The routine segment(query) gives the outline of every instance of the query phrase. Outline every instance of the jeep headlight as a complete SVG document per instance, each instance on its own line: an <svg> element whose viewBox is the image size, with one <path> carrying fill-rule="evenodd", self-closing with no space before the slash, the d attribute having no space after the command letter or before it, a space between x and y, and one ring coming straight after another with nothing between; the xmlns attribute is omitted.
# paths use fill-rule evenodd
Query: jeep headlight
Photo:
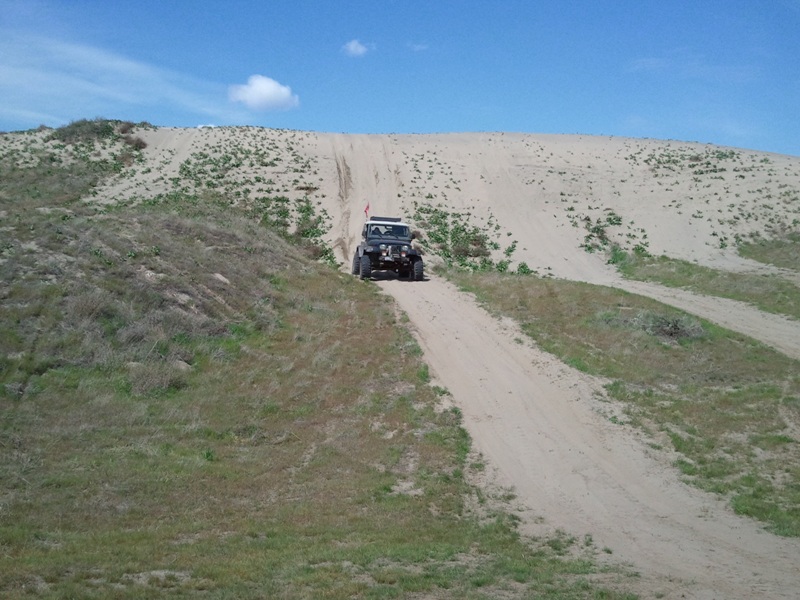
<svg viewBox="0 0 800 600"><path fill-rule="evenodd" d="M381 249L379 250L386 250L387 246L386 244L380 244L379 248Z"/></svg>
<svg viewBox="0 0 800 600"><path fill-rule="evenodd" d="M403 251L401 252L407 253L409 250L409 246L407 245L403 245L401 249Z"/></svg>

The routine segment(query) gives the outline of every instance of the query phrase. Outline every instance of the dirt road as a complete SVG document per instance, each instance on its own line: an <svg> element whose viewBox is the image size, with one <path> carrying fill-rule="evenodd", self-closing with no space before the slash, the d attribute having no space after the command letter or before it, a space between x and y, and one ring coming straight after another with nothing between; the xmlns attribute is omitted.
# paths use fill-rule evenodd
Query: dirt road
<svg viewBox="0 0 800 600"><path fill-rule="evenodd" d="M800 542L774 537L752 521L735 516L721 501L679 482L675 470L651 452L635 431L612 423L607 416L614 406L602 400L600 384L527 343L511 323L499 323L466 295L434 276L424 283L409 283L389 278L378 283L408 315L435 379L452 393L476 448L496 470L499 485L513 487L519 501L530 509L522 529L531 534L542 533L542 529L561 529L580 538L589 535L598 549L611 549L611 559L628 563L642 574L643 597L680 598L796 598L800 587Z"/></svg>

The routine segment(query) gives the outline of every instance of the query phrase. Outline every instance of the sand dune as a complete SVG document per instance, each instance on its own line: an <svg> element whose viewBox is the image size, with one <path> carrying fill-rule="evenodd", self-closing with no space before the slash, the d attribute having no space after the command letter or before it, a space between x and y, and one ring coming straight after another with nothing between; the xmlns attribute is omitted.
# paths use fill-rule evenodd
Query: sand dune
<svg viewBox="0 0 800 600"><path fill-rule="evenodd" d="M764 313L744 304L622 279L600 253L585 252L586 224L617 216L605 231L612 241L629 250L640 244L654 254L664 254L720 269L781 274L796 281L797 275L738 257L734 242L756 231L766 236L796 227L800 219L800 158L692 143L600 137L511 134L371 135L324 134L244 128L194 129L161 129L143 132L150 171L121 179L99 193L100 202L146 196L170 190L170 180L187 160L236 148L265 154L258 163L243 161L236 175L274 193L309 195L331 219L329 239L342 263L348 266L369 202L372 214L412 216L415 200L468 214L476 224L492 223L499 244L519 243L512 258L545 275L618 287L656 298L756 338L795 358L800 358L800 322ZM766 534L756 523L734 516L720 501L681 484L673 470L651 454L636 433L608 429L593 403L599 384L539 351L513 342L513 325L498 323L450 285L433 277L423 284L402 284L390 278L378 283L406 311L434 374L453 394L478 449L486 456L501 484L513 486L531 515L544 518L544 527L559 527L578 535L591 534L598 545L611 547L614 559L628 562L643 573L644 593L666 598L795 598L800 587L800 543ZM542 526L534 517L524 525L532 533Z"/></svg>

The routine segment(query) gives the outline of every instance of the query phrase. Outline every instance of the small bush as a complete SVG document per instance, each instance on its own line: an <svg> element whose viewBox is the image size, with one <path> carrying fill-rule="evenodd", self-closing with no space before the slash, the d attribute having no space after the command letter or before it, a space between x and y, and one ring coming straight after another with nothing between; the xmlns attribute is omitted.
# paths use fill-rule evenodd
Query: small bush
<svg viewBox="0 0 800 600"><path fill-rule="evenodd" d="M175 365L161 360L157 361L130 365L129 378L131 393L136 396L153 395L183 388L186 384L185 373Z"/></svg>
<svg viewBox="0 0 800 600"><path fill-rule="evenodd" d="M67 144L73 144L97 141L103 139L109 139L115 136L115 130L113 122L106 119L98 118L92 120L85 119L74 121L67 125L54 130L49 139L63 142Z"/></svg>
<svg viewBox="0 0 800 600"><path fill-rule="evenodd" d="M529 275L533 274L533 270L528 266L526 262L520 262L517 268L517 274L522 275Z"/></svg>
<svg viewBox="0 0 800 600"><path fill-rule="evenodd" d="M141 137L137 136L125 135L123 138L124 143L136 150L142 150L146 148L147 144Z"/></svg>
<svg viewBox="0 0 800 600"><path fill-rule="evenodd" d="M650 335L675 341L704 338L705 332L701 323L691 315L658 313L650 310L641 310L631 317L617 313L607 313L600 315L600 320L609 325L634 329L642 331Z"/></svg>
<svg viewBox="0 0 800 600"><path fill-rule="evenodd" d="M627 262L629 258L628 253L619 246L614 244L611 249L609 258L607 263L613 265L623 265Z"/></svg>

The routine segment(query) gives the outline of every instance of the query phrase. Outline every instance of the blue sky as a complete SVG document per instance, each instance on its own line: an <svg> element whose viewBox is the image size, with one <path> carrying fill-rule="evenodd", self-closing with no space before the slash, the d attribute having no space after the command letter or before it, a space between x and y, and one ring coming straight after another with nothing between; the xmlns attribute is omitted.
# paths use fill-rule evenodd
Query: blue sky
<svg viewBox="0 0 800 600"><path fill-rule="evenodd" d="M0 130L11 131L101 116L170 126L247 125L346 133L410 133L492 131L610 135L707 142L800 156L800 0L558 0L353 0L0 0Z"/></svg>

